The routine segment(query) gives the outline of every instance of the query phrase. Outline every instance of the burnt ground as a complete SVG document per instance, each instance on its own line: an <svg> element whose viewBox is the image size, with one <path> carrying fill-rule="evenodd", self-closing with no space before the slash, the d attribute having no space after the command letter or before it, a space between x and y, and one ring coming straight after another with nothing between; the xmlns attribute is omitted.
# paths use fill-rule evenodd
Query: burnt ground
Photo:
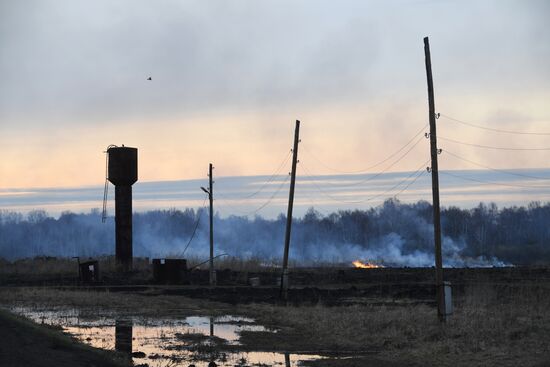
<svg viewBox="0 0 550 367"><path fill-rule="evenodd" d="M27 320L12 315L0 310L0 367L16 367L21 366L44 367L54 366L67 367L115 367L130 366L112 352L97 350L79 343L57 330L34 324Z"/></svg>

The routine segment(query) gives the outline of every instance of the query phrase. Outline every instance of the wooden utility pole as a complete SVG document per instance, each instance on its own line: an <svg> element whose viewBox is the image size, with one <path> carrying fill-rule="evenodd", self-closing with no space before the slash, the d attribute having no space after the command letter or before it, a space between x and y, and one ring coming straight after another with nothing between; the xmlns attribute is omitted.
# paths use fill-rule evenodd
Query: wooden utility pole
<svg viewBox="0 0 550 367"><path fill-rule="evenodd" d="M441 243L441 233L440 212L439 191L438 166L438 155L440 152L437 147L436 126L436 119L434 95L429 42L428 37L424 37L424 41L425 59L427 78L429 105L430 143L431 153L431 164L432 186L434 234L435 254L435 272L436 292L438 311L438 316L441 321L445 321L446 316L445 303L442 262Z"/></svg>
<svg viewBox="0 0 550 367"><path fill-rule="evenodd" d="M209 199L210 209L209 213L210 235L210 247L209 270L209 281L210 285L216 285L216 276L214 268L214 263L213 259L214 255L214 238L213 217L214 213L213 212L213 172L212 174L213 169L212 163L209 164Z"/></svg>
<svg viewBox="0 0 550 367"><path fill-rule="evenodd" d="M285 242L283 262L283 270L281 278L281 299L287 300L289 282L288 269L288 261L290 240L291 234L292 218L294 195L295 187L296 169L298 153L299 135L300 121L296 120L294 140L293 151L293 155L291 177L289 196L285 237Z"/></svg>

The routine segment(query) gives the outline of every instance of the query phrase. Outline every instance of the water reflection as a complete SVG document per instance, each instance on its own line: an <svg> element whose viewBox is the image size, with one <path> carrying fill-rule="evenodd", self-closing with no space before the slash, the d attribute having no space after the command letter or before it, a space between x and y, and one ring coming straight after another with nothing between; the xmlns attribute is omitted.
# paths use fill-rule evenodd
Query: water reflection
<svg viewBox="0 0 550 367"><path fill-rule="evenodd" d="M210 337L216 336L214 334L214 318L212 317L210 317Z"/></svg>
<svg viewBox="0 0 550 367"><path fill-rule="evenodd" d="M159 318L125 317L115 314L106 317L104 311L100 317L97 310L64 309L44 310L18 307L11 310L40 323L59 326L80 341L98 348L116 350L126 355L135 365L146 364L151 367L162 367L176 365L187 366L193 364L197 366L215 365L219 367L247 366L258 365L294 367L304 361L324 358L317 355L306 355L270 352L240 351L239 334L243 331L273 331L255 323L253 319L228 315L220 317L191 316L180 318Z"/></svg>
<svg viewBox="0 0 550 367"><path fill-rule="evenodd" d="M115 350L120 352L126 355L130 359L132 356L132 349L133 327L133 321L130 319L117 319L115 322Z"/></svg>

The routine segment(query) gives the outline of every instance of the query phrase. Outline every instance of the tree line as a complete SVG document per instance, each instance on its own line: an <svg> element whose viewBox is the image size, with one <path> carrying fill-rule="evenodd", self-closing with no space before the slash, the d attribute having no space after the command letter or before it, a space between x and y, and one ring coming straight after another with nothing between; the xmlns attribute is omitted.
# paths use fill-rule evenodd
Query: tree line
<svg viewBox="0 0 550 367"><path fill-rule="evenodd" d="M291 246L291 258L300 263L332 262L339 263L358 259L377 261L390 266L432 266L433 260L432 205L425 201L408 204L389 198L381 205L365 210L342 210L323 215L311 207L304 216L294 219ZM550 263L550 213L550 203L533 202L527 205L499 208L493 203L482 203L471 209L452 207L442 208L443 255L446 266L534 265ZM114 218L110 217L102 224L100 211L95 209L87 213L64 212L56 218L41 210L33 210L25 215L10 211L0 211L0 257L10 260L36 256L81 257L114 254ZM206 257L208 253L208 229L207 210L183 209L157 210L134 213L134 256L191 256ZM245 258L278 259L282 258L285 218L283 213L273 220L257 216L251 218L239 216L221 217L215 214L215 252ZM189 244L188 251L183 255L183 250Z"/></svg>

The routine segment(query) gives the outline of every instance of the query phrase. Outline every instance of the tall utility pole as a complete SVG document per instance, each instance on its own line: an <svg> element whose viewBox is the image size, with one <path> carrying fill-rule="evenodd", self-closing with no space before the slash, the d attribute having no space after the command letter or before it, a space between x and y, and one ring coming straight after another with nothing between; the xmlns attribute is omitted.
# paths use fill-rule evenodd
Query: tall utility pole
<svg viewBox="0 0 550 367"><path fill-rule="evenodd" d="M216 276L214 268L214 263L213 259L214 255L214 238L213 217L214 213L213 212L213 173L212 175L213 167L211 163L209 165L209 197L210 211L209 215L210 229L210 258L209 262L210 274L209 281L210 279L210 285L216 285Z"/></svg>
<svg viewBox="0 0 550 367"><path fill-rule="evenodd" d="M291 234L292 218L294 195L295 187L296 169L298 153L299 135L300 121L296 120L294 140L293 151L293 155L291 177L289 196L285 237L285 242L283 262L283 270L281 280L281 296L285 301L287 300L289 280L288 271L288 262L290 239Z"/></svg>
<svg viewBox="0 0 550 367"><path fill-rule="evenodd" d="M428 37L424 37L424 41L425 59L427 78L429 105L430 143L431 151L431 165L432 185L433 207L434 238L435 250L435 272L436 292L438 311L438 316L441 321L445 321L446 315L443 276L441 245L441 232L440 213L439 190L438 167L438 155L440 152L437 147L436 126L436 119L434 95L429 42Z"/></svg>
<svg viewBox="0 0 550 367"><path fill-rule="evenodd" d="M209 214L210 237L210 241L209 272L209 284L212 286L216 284L216 274L214 268L214 260L213 262L214 254L214 239L213 216L213 173L212 175L213 166L210 162L208 175L209 177L209 188L200 187L204 192L208 194L210 207Z"/></svg>

